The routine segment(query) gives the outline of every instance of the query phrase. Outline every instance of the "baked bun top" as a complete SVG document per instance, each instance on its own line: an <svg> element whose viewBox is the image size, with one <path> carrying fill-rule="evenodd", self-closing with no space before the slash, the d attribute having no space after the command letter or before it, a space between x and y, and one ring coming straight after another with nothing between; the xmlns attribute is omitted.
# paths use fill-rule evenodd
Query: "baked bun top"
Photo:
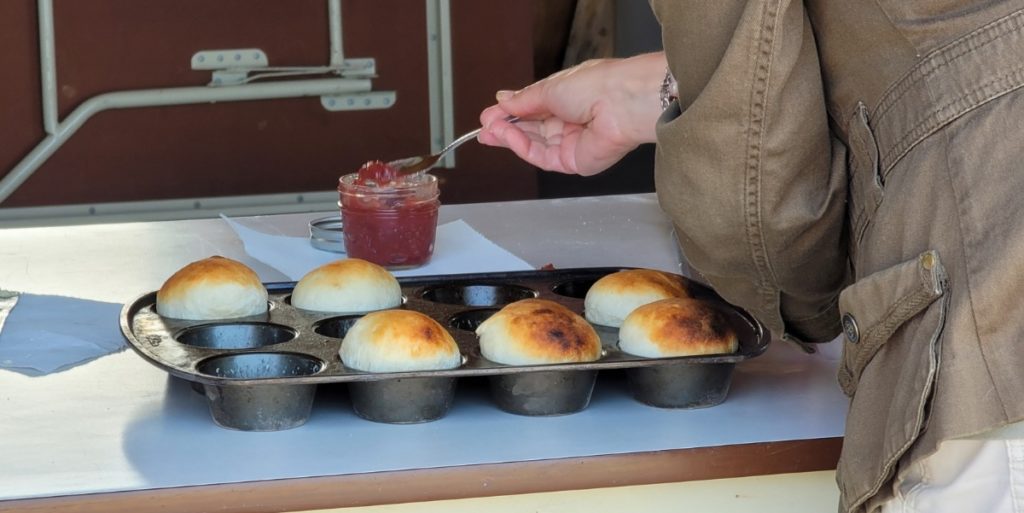
<svg viewBox="0 0 1024 513"><path fill-rule="evenodd" d="M594 361L601 357L601 342L594 328L580 316L560 304L544 299L524 299L507 305L480 324L476 330L482 355L493 362L510 365L527 365Z"/></svg>
<svg viewBox="0 0 1024 513"><path fill-rule="evenodd" d="M403 301L401 289L397 279L381 266L361 259L349 258L328 263L306 274L296 285L291 296L291 304L297 308L314 311L344 313L366 312L398 307Z"/></svg>
<svg viewBox="0 0 1024 513"><path fill-rule="evenodd" d="M596 324L613 327L619 327L628 314L637 307L655 301L668 298L689 296L682 277L661 271L646 269L631 269L609 274L596 281L587 292L584 305L584 312L586 319Z"/></svg>
<svg viewBox="0 0 1024 513"><path fill-rule="evenodd" d="M619 331L619 347L623 352L638 356L652 358L733 353L738 349L738 339L725 314L704 301L687 298L670 298L640 306L627 316Z"/></svg>
<svg viewBox="0 0 1024 513"><path fill-rule="evenodd" d="M186 265L167 279L157 293L156 304L157 313L164 317L193 320L226 319L259 314L268 311L268 293L255 272L240 262L219 256L213 256Z"/></svg>
<svg viewBox="0 0 1024 513"><path fill-rule="evenodd" d="M347 332L343 340L339 353L344 365L352 369L367 372L393 372L452 369L461 365L462 359L458 346L448 331L432 318L419 312L408 310L395 309L368 313L357 320Z"/></svg>

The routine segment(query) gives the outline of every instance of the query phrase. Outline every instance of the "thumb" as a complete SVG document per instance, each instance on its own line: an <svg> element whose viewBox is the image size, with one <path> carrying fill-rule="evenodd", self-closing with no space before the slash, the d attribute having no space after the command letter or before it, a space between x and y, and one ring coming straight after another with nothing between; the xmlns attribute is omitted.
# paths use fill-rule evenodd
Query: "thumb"
<svg viewBox="0 0 1024 513"><path fill-rule="evenodd" d="M534 84L518 91L502 90L497 92L495 96L499 105L505 112L523 118L541 118L548 117L550 111L544 90L539 84Z"/></svg>

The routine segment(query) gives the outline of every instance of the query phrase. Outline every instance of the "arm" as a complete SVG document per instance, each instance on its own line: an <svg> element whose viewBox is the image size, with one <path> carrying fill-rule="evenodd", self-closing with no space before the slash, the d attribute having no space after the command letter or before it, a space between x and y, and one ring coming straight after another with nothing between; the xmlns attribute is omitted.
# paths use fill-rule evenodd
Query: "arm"
<svg viewBox="0 0 1024 513"><path fill-rule="evenodd" d="M543 169L566 173L590 175L603 171L641 144L655 141L655 122L660 112L660 85L666 66L664 54L659 52L623 59L592 60L558 73L516 92L502 91L497 94L498 104L483 111L480 118L484 129L479 137L481 143L509 148L523 159ZM518 116L524 120L514 124L504 121L507 115Z"/></svg>
<svg viewBox="0 0 1024 513"><path fill-rule="evenodd" d="M744 307L778 334L813 341L829 340L839 331L836 298L847 277L844 228L846 178L842 166L832 167L828 123L814 38L800 0L749 0L745 2L706 2L694 0L653 0L655 11L662 25L668 63L679 81L679 105L670 108L659 122L656 179L659 200L675 224L687 260L729 301Z"/></svg>

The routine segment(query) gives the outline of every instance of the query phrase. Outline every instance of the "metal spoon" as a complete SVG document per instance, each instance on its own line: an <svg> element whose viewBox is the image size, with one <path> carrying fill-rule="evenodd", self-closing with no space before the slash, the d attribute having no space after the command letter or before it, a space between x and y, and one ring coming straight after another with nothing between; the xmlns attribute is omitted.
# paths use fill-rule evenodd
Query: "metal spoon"
<svg viewBox="0 0 1024 513"><path fill-rule="evenodd" d="M436 165L438 161L451 151L466 142L477 137L483 128L478 128L461 136L450 143L437 153L406 158L395 160L386 164L400 174L405 175L419 173L430 169ZM508 116L505 121L512 123L519 121L519 118L514 116Z"/></svg>

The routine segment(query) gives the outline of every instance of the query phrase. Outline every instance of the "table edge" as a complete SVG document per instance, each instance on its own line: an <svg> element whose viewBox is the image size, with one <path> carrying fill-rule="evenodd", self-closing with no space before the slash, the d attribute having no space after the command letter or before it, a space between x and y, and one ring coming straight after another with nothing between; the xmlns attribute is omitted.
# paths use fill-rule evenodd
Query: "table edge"
<svg viewBox="0 0 1024 513"><path fill-rule="evenodd" d="M757 443L543 460L274 480L0 501L0 511L68 513L140 513L174 511L217 511L221 513L263 513L325 509L572 490L743 477L835 469L842 444L842 437Z"/></svg>

